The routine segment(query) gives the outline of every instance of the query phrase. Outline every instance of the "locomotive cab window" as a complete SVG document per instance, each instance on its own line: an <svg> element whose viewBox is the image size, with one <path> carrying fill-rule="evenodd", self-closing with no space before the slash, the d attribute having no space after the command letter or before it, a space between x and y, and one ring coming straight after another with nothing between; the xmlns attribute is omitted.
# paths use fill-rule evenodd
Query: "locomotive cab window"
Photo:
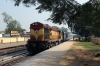
<svg viewBox="0 0 100 66"><path fill-rule="evenodd" d="M37 22L33 24L36 26L39 24Z"/></svg>

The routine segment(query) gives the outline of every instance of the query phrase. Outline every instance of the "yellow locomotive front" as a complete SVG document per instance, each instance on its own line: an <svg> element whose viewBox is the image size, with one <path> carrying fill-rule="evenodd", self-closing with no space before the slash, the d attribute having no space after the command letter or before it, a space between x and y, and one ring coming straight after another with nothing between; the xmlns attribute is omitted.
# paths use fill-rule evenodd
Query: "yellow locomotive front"
<svg viewBox="0 0 100 66"><path fill-rule="evenodd" d="M37 40L42 41L44 40L44 29L42 24L37 22L33 23L30 25L30 39L31 39L35 41L39 41Z"/></svg>

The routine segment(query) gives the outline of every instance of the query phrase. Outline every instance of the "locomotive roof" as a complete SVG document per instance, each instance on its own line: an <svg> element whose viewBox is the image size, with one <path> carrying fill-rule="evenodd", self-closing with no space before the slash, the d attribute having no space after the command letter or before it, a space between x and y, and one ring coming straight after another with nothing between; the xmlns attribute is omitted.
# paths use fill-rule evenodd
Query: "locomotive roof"
<svg viewBox="0 0 100 66"><path fill-rule="evenodd" d="M52 27L47 24L44 24L40 22L35 22L30 25L37 23L40 25L43 25L44 28L46 28L56 31L61 31L56 28Z"/></svg>
<svg viewBox="0 0 100 66"><path fill-rule="evenodd" d="M60 31L56 28L52 27L47 24L43 24L45 28L49 28L55 31Z"/></svg>

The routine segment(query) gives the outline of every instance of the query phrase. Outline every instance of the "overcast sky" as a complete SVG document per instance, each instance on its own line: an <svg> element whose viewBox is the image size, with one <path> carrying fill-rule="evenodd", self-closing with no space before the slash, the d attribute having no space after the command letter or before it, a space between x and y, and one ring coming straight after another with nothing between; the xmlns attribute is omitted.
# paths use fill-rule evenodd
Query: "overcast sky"
<svg viewBox="0 0 100 66"><path fill-rule="evenodd" d="M37 11L36 11L34 6L27 8L22 5L18 6L20 7L15 7L13 2L12 2L8 0L7 1L6 3L6 0L0 0L0 31L1 31L5 30L6 26L6 23L3 22L3 16L1 15L4 11L5 12L11 16L14 18L12 19L15 19L19 21L22 26L22 28L27 29L25 30L29 31L29 27L32 22L34 22L38 21L43 23L48 24L51 26L56 26L60 27L64 26L66 28L69 26L65 25L59 25L51 23L52 22L45 21L50 15L50 13L46 12L44 12L40 14L39 15ZM89 0L75 0L77 1L81 4L82 4L88 1Z"/></svg>

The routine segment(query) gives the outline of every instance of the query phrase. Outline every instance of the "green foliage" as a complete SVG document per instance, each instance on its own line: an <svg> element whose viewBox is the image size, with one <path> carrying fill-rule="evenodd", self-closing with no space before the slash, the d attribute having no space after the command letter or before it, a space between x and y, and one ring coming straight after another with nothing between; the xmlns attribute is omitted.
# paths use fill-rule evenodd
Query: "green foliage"
<svg viewBox="0 0 100 66"><path fill-rule="evenodd" d="M10 33L10 31L15 31L22 32L22 30L21 26L19 22L15 20L12 20L7 26L6 30L5 28L6 33Z"/></svg>
<svg viewBox="0 0 100 66"><path fill-rule="evenodd" d="M10 22L11 20L12 22L12 17L10 16L5 12L2 13L2 14L4 18L3 19L5 23L9 24Z"/></svg>
<svg viewBox="0 0 100 66"><path fill-rule="evenodd" d="M78 43L74 45L78 46L82 46L87 49L91 51L100 51L100 45L93 45L93 43L91 42L78 42Z"/></svg>
<svg viewBox="0 0 100 66"><path fill-rule="evenodd" d="M28 7L32 5L35 5L33 6L37 5L36 10L38 10L39 13L42 13L43 11L47 11L51 12L51 14L50 18L46 19L52 21L54 23L62 24L63 23L67 23L67 21L72 14L75 14L78 9L78 7L80 4L73 0L12 0L14 1L16 6L20 6L18 5L22 2L27 8L28 5Z"/></svg>
<svg viewBox="0 0 100 66"><path fill-rule="evenodd" d="M82 36L83 36L87 37L92 35L99 36L100 36L99 31L100 33L100 28L99 30L100 26L99 27L100 23L100 18L99 20L100 12L100 6L99 4L97 8L97 6L95 7L94 8L94 4L90 2L88 2L80 6L80 10L75 14L70 17L68 25L71 27L75 26L73 27L75 28L73 28L75 32L81 35Z"/></svg>
<svg viewBox="0 0 100 66"><path fill-rule="evenodd" d="M13 20L11 16L10 16L4 12L2 14L4 17L4 22L7 23L7 28L5 29L5 33L10 33L11 31L15 31L22 32L22 29L20 24L17 20Z"/></svg>
<svg viewBox="0 0 100 66"><path fill-rule="evenodd" d="M51 14L50 18L46 19L52 21L53 23L64 24L62 23L67 23L68 25L69 28L70 26L71 30L72 31L81 35L82 36L83 36L87 37L91 35L100 36L100 28L99 30L100 26L99 27L100 23L100 18L99 20L100 14L100 1L98 0L90 0L86 3L82 5L81 5L74 0L12 0L15 2L15 6L20 6L18 5L22 2L26 7L28 7L32 5L37 6L36 9L36 11L37 9L39 13L42 13L43 11L47 11L51 12Z"/></svg>
<svg viewBox="0 0 100 66"><path fill-rule="evenodd" d="M63 27L60 29L65 32L68 32L68 29Z"/></svg>

